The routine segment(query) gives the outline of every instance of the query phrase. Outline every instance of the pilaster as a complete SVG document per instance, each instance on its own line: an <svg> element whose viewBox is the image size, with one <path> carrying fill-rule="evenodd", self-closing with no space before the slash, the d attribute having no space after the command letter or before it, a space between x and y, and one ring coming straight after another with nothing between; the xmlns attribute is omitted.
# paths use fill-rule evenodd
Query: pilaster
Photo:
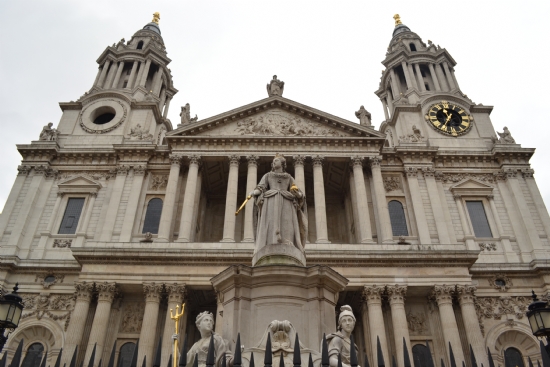
<svg viewBox="0 0 550 367"><path fill-rule="evenodd" d="M384 361L389 361L389 354L383 315L382 310L382 296L385 290L384 286L371 285L373 286L363 286L363 300L366 302L368 310L368 315L371 341L371 349L373 352L373 365L378 367L379 363L377 359L377 338L379 339L384 359Z"/></svg>

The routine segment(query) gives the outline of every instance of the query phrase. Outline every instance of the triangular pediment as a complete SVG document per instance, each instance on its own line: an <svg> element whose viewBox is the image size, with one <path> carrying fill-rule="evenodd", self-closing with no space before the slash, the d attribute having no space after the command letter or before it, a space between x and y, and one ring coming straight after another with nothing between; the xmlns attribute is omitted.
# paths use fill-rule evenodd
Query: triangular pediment
<svg viewBox="0 0 550 367"><path fill-rule="evenodd" d="M375 130L298 103L279 96L274 96L194 123L181 126L175 130L168 133L167 137L185 136L210 137L308 137L323 138L368 137L386 139L384 135Z"/></svg>
<svg viewBox="0 0 550 367"><path fill-rule="evenodd" d="M493 186L475 179L473 178L467 178L449 187L451 188L449 190L455 194L466 196L474 196L489 195L493 190Z"/></svg>
<svg viewBox="0 0 550 367"><path fill-rule="evenodd" d="M87 177L79 175L74 177L68 178L59 182L58 187L60 192L85 193L89 193L96 192L103 187L101 184Z"/></svg>

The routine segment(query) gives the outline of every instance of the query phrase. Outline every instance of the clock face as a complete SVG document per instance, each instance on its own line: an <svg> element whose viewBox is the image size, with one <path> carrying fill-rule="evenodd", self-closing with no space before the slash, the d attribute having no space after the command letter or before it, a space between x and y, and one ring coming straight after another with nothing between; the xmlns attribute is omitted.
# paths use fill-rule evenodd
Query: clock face
<svg viewBox="0 0 550 367"><path fill-rule="evenodd" d="M447 135L456 136L462 135L466 133L471 129L473 118L465 112L463 108L451 102L445 101L441 101L431 106L425 117L428 123L439 132Z"/></svg>

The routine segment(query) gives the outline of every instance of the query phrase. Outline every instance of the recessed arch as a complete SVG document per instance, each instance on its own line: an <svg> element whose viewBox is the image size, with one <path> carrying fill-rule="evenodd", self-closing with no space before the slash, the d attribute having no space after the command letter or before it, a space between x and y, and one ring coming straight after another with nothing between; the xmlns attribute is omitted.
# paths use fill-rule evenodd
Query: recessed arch
<svg viewBox="0 0 550 367"><path fill-rule="evenodd" d="M509 348L517 348L524 358L524 364L527 365L526 357L530 357L534 361L540 358L540 354L538 341L532 334L530 327L523 323L515 322L514 326L511 326L505 321L496 325L487 332L486 343L486 348L488 347L492 355L494 360L503 366L504 364L504 351Z"/></svg>
<svg viewBox="0 0 550 367"><path fill-rule="evenodd" d="M44 347L44 353L47 353L47 365L53 365L59 353L60 348L64 346L64 333L62 328L57 322L45 317L39 320L32 316L21 321L18 328L14 332L8 339L6 346L3 350L8 352L10 359L14 354L21 339L24 339L23 348L23 354L22 358L24 358L30 346L35 343L41 343Z"/></svg>

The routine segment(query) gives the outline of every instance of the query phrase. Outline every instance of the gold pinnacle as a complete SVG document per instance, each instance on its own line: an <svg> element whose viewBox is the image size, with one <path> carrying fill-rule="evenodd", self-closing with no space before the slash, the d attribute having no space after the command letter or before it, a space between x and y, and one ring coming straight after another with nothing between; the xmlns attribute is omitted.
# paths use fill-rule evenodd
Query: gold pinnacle
<svg viewBox="0 0 550 367"><path fill-rule="evenodd" d="M159 24L160 17L160 13L159 12L155 12L154 14L153 12L153 17L152 22L157 23L155 24Z"/></svg>
<svg viewBox="0 0 550 367"><path fill-rule="evenodd" d="M393 17L395 20L395 25L396 27L401 24L402 24L399 14L395 14Z"/></svg>

